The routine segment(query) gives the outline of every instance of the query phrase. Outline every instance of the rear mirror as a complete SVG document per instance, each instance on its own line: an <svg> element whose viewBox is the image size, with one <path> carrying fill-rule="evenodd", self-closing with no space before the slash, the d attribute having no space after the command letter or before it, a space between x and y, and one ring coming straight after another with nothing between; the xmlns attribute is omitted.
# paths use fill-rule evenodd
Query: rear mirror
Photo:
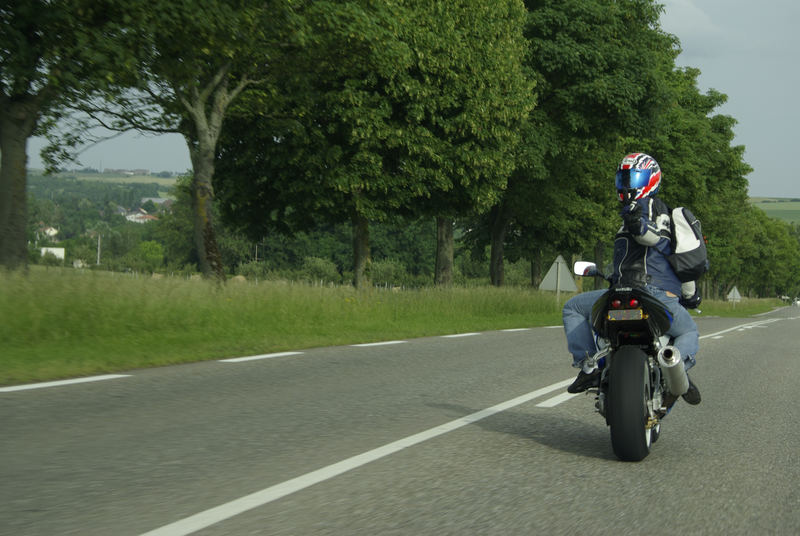
<svg viewBox="0 0 800 536"><path fill-rule="evenodd" d="M584 261L579 261L574 264L574 274L581 276L592 276L597 275L598 271L595 263Z"/></svg>

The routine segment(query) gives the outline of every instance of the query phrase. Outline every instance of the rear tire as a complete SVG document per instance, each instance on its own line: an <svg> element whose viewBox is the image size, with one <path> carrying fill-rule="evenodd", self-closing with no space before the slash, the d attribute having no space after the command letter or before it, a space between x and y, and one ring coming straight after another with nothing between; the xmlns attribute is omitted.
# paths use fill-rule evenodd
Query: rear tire
<svg viewBox="0 0 800 536"><path fill-rule="evenodd" d="M640 348L623 346L612 356L608 392L608 402L607 421L609 425L613 450L616 456L623 461L640 461L648 455L653 439L653 428L647 429L648 416L647 403L650 393L649 376L646 364L647 355ZM658 433L656 429L655 434L657 439Z"/></svg>

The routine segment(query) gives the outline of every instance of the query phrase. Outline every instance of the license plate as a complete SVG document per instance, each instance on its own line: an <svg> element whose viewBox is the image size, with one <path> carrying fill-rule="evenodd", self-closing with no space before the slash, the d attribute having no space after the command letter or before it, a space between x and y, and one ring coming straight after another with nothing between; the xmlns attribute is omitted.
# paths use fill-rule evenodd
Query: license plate
<svg viewBox="0 0 800 536"><path fill-rule="evenodd" d="M643 309L622 309L620 310L612 310L608 311L608 321L622 321L641 320L644 318Z"/></svg>

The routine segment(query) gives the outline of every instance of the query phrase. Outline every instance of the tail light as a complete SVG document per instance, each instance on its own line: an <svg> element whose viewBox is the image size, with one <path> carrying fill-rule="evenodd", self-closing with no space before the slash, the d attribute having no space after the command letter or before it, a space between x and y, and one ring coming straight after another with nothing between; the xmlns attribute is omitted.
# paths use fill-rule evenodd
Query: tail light
<svg viewBox="0 0 800 536"><path fill-rule="evenodd" d="M634 309L639 307L641 302L636 298L631 298L623 302L620 298L614 298L610 303L610 309Z"/></svg>

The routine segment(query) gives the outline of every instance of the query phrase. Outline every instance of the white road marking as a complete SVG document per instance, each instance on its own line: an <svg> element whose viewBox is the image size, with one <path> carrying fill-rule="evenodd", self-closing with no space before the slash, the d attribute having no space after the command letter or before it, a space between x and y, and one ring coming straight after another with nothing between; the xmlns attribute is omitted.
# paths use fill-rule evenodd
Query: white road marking
<svg viewBox="0 0 800 536"><path fill-rule="evenodd" d="M299 355L303 354L303 352L293 351L288 352L283 352L267 354L244 357L225 359L219 360L220 362L233 363L243 362L257 360L288 356Z"/></svg>
<svg viewBox="0 0 800 536"><path fill-rule="evenodd" d="M554 407L559 404L580 395L581 393L562 393L558 395L542 402L536 405L537 407L550 408Z"/></svg>
<svg viewBox="0 0 800 536"><path fill-rule="evenodd" d="M109 374L89 377L4 387L0 387L0 392L9 392L53 387L128 377L128 374ZM784 319L775 318L740 325L717 332L701 336L698 339L714 338L721 339L723 334L735 331L743 331L757 327L762 328L771 323L777 322ZM277 353L220 360L218 361L231 363L303 354L303 352L281 352ZM402 340L380 342L349 345L353 347L372 347L408 343ZM447 335L442 337L451 338L477 335L481 333L464 333L466 334ZM502 329L503 332L527 331L531 328ZM543 329L560 329L564 326L544 326ZM800 317L790 317L789 320L796 320Z"/></svg>
<svg viewBox="0 0 800 536"><path fill-rule="evenodd" d="M242 513L269 503L299 491L410 447L489 417L569 385L573 379L568 379L520 396L502 403L408 437L393 442L281 483L269 487L148 532L141 536L183 536L198 531Z"/></svg>
<svg viewBox="0 0 800 536"><path fill-rule="evenodd" d="M759 321L745 324L741 324L721 331L705 335L699 337L699 339L712 338L718 339L722 335L734 331L743 331L758 326L763 326L763 325L779 321L782 319L771 319L769 320Z"/></svg>
<svg viewBox="0 0 800 536"><path fill-rule="evenodd" d="M469 333L455 334L442 336L442 338L456 338L474 336L479 335L481 334L476 332L474 333Z"/></svg>
<svg viewBox="0 0 800 536"><path fill-rule="evenodd" d="M394 341L386 341L384 342L366 343L350 345L353 347L371 347L389 345L400 344L407 343L407 341L401 340Z"/></svg>
<svg viewBox="0 0 800 536"><path fill-rule="evenodd" d="M131 375L109 374L111 375L103 375L65 380L45 382L5 387L0 387L0 392L8 392L52 387L83 383L100 381L128 377Z"/></svg>

